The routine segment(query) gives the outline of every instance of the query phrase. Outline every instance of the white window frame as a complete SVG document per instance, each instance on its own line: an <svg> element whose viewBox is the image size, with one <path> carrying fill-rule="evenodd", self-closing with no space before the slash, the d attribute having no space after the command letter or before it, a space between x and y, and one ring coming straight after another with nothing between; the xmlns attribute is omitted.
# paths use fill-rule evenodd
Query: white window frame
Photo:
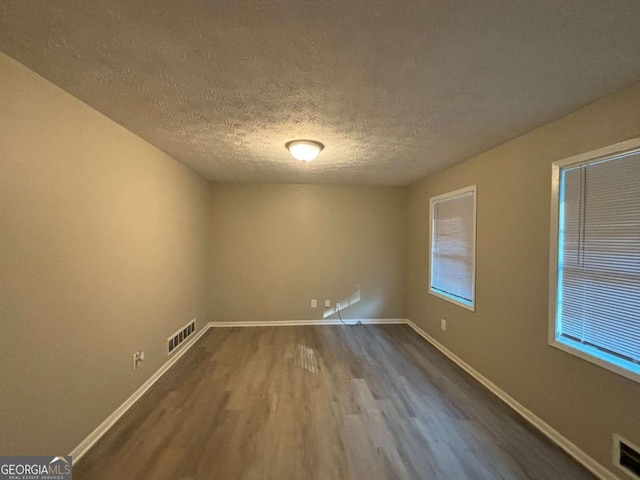
<svg viewBox="0 0 640 480"><path fill-rule="evenodd" d="M428 293L473 312L476 312L476 264L477 260L476 255L477 219L477 185L472 185L460 189L429 198L430 200L429 245L429 276ZM444 200L450 200L467 194L473 193L473 235L472 256L473 254L472 286L471 290L473 299L471 304L466 303L432 289L433 259L433 248L434 222L434 205Z"/></svg>
<svg viewBox="0 0 640 480"><path fill-rule="evenodd" d="M564 168L588 164L640 150L640 137L606 147L567 158L553 163L552 168L551 217L549 270L549 304L548 341L549 345L636 382L640 383L640 365L635 371L619 365L620 359L614 355L609 354L596 348L583 345L580 349L558 339L556 323L558 292L558 258L560 194L560 186L561 172Z"/></svg>

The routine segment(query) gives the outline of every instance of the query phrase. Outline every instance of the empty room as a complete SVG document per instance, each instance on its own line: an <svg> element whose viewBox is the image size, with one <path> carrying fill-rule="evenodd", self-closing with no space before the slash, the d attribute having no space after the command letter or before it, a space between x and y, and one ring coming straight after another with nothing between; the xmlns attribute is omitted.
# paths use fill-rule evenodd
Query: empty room
<svg viewBox="0 0 640 480"><path fill-rule="evenodd" d="M1 0L0 9L0 480L402 479L640 480L640 3L636 0L437 1L433 0L255 1Z"/></svg>

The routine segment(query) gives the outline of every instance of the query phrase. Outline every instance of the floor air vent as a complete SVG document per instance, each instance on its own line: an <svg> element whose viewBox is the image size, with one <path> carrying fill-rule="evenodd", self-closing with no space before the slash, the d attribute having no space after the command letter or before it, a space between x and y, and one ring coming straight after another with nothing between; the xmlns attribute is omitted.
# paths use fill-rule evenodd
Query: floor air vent
<svg viewBox="0 0 640 480"><path fill-rule="evenodd" d="M172 336L168 337L167 342L167 347L168 355L171 355L173 351L196 331L196 319L193 320L175 332Z"/></svg>
<svg viewBox="0 0 640 480"><path fill-rule="evenodd" d="M614 463L633 478L640 480L640 449L630 443L617 435L614 435Z"/></svg>

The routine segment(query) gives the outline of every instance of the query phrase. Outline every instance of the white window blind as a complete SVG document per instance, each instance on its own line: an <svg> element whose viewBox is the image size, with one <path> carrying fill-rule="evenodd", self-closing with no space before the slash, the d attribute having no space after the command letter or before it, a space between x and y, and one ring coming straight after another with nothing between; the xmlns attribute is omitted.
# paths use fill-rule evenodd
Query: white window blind
<svg viewBox="0 0 640 480"><path fill-rule="evenodd" d="M640 154L636 151L575 166L569 166L560 170L560 179L558 231L558 275L556 315L556 339L613 364L635 371L640 364Z"/></svg>
<svg viewBox="0 0 640 480"><path fill-rule="evenodd" d="M475 186L440 196L431 199L431 263L430 292L443 297L453 302L469 308L474 306L475 258L475 209L476 191Z"/></svg>

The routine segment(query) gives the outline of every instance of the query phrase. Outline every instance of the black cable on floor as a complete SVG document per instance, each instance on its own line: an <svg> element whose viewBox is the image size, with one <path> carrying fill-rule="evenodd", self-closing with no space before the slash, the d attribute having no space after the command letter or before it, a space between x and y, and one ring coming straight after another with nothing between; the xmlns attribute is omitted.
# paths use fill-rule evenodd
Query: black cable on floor
<svg viewBox="0 0 640 480"><path fill-rule="evenodd" d="M353 326L362 325L362 321L360 320L353 324L349 324L345 323L341 316L340 309L337 305L336 307L336 310L338 314L340 320L343 325L353 327Z"/></svg>

